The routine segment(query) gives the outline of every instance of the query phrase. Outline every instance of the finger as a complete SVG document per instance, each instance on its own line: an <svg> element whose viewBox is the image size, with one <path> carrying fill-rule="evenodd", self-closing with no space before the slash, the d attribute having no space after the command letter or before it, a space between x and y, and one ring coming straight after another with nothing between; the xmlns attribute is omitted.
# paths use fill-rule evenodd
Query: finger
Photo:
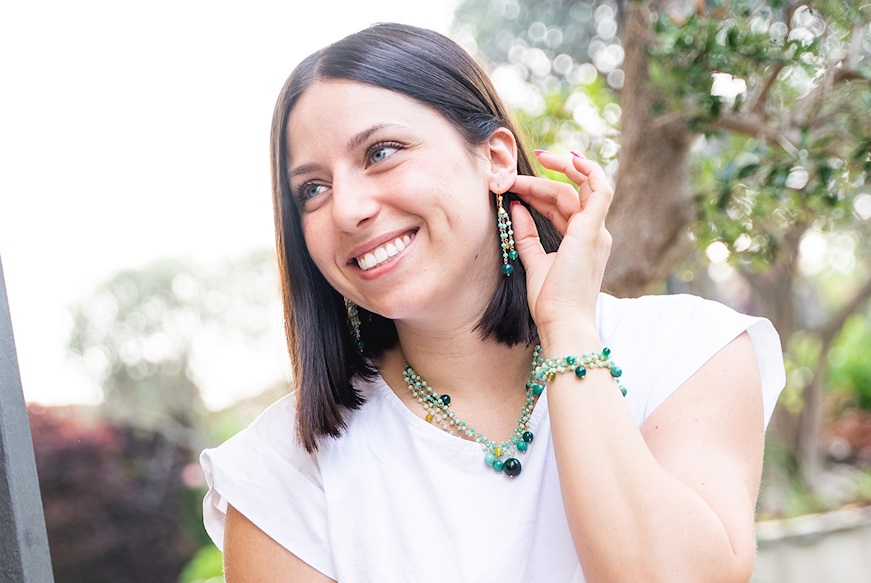
<svg viewBox="0 0 871 583"><path fill-rule="evenodd" d="M579 200L582 209L586 211L590 203L595 206L589 214L599 222L603 222L613 196L613 190L601 166L589 160L574 151L572 156L562 156L541 150L538 156L540 163L546 168L563 173L570 179L578 185Z"/></svg>
<svg viewBox="0 0 871 583"><path fill-rule="evenodd" d="M514 232L515 247L524 266L528 267L533 264L535 260L547 255L541 244L537 229L530 213L524 206L518 203L512 203L509 208Z"/></svg>
<svg viewBox="0 0 871 583"><path fill-rule="evenodd" d="M548 217L555 226L562 231L568 220L575 214L581 210L578 193L571 185L557 182L551 179L520 175L516 179L510 190L541 213Z"/></svg>

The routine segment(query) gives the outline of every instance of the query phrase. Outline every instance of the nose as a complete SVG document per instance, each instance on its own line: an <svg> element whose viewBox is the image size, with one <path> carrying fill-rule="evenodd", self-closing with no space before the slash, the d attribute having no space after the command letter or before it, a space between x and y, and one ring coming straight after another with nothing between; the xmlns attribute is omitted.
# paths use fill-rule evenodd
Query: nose
<svg viewBox="0 0 871 583"><path fill-rule="evenodd" d="M332 217L337 230L350 233L358 230L377 216L380 209L380 204L375 186L372 181L349 171L339 176L334 175L332 185Z"/></svg>

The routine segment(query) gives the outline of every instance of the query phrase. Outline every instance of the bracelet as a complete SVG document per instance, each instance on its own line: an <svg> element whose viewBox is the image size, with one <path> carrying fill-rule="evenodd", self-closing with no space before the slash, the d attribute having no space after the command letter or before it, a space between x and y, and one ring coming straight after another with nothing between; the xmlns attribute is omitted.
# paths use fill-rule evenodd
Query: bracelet
<svg viewBox="0 0 871 583"><path fill-rule="evenodd" d="M610 349L606 347L599 353L584 353L580 357L570 356L550 358L545 360L536 366L532 374L533 378L539 381L533 389L536 394L540 394L543 390L543 384L554 379L557 374L572 371L580 379L584 378L588 369L597 368L608 369L620 389L621 393L625 398L628 390L620 384L620 379L623 370L610 359Z"/></svg>

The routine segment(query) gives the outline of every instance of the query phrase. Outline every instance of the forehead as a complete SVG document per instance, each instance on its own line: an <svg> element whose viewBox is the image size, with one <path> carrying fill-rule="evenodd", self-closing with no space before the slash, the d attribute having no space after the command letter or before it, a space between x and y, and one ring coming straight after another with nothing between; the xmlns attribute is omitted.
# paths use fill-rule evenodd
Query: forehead
<svg viewBox="0 0 871 583"><path fill-rule="evenodd" d="M298 100L288 120L287 137L292 151L294 143L301 144L310 141L316 136L319 141L350 136L377 125L398 125L421 130L452 130L453 126L437 111L402 94L379 87L346 80L320 80L309 87Z"/></svg>

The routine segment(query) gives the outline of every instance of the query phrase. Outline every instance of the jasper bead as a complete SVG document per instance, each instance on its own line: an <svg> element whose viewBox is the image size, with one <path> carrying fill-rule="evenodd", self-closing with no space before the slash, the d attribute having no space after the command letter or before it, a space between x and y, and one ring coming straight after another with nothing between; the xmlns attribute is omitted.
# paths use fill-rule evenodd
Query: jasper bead
<svg viewBox="0 0 871 583"><path fill-rule="evenodd" d="M510 477L515 477L521 473L522 467L520 461L515 458L508 458L504 463L503 469L506 475Z"/></svg>

